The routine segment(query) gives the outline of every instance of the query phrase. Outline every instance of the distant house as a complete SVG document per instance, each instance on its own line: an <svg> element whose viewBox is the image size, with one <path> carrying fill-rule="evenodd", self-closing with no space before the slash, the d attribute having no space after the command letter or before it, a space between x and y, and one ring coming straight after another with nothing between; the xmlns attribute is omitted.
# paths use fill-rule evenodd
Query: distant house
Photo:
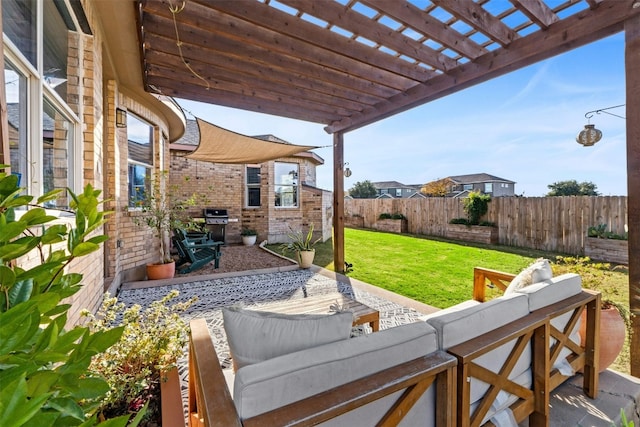
<svg viewBox="0 0 640 427"><path fill-rule="evenodd" d="M376 188L377 194L377 198L383 197L398 198L410 198L420 191L421 185L406 185L396 181L385 181L383 182L372 182L373 186Z"/></svg>
<svg viewBox="0 0 640 427"><path fill-rule="evenodd" d="M463 197L469 192L474 191L490 195L493 197L515 196L515 182L485 173L479 173L477 174L472 174L446 177L451 181L451 189L447 197Z"/></svg>

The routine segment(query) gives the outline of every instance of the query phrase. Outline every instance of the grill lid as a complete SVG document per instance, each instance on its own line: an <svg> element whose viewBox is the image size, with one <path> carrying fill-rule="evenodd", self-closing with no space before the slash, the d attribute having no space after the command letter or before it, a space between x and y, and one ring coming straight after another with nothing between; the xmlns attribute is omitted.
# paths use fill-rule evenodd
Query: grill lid
<svg viewBox="0 0 640 427"><path fill-rule="evenodd" d="M206 208L204 209L203 210L203 216L206 218L228 218L228 213L226 209Z"/></svg>

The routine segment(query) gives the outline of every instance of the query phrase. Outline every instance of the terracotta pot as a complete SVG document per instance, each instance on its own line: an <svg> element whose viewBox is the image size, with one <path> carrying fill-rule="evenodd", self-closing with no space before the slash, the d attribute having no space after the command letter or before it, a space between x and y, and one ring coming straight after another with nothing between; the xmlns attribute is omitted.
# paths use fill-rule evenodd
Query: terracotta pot
<svg viewBox="0 0 640 427"><path fill-rule="evenodd" d="M615 307L601 309L600 322L600 348L599 369L601 373L608 368L615 360L620 353L624 344L626 333L626 326L623 318ZM582 314L580 329L581 345L585 346L586 313L584 311Z"/></svg>
<svg viewBox="0 0 640 427"><path fill-rule="evenodd" d="M314 258L315 254L315 249L314 249L310 251L299 251L298 254L298 263L301 268L309 268L313 263Z"/></svg>
<svg viewBox="0 0 640 427"><path fill-rule="evenodd" d="M173 278L175 273L175 261L170 263L162 264L147 264L147 277L149 280L153 280Z"/></svg>

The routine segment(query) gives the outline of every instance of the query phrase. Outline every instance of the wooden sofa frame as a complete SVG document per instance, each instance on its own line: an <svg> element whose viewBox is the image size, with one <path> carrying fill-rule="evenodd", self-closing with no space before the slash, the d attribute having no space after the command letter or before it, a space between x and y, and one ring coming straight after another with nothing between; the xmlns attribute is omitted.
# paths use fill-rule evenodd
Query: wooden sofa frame
<svg viewBox="0 0 640 427"><path fill-rule="evenodd" d="M568 378L552 367L564 346L573 352L566 358L575 371L582 370L584 393L591 398L597 397L598 379L599 319L600 293L584 290L578 294L537 310L514 322L440 352L411 361L249 419L240 420L229 391L204 318L191 321L189 364L189 425L198 427L227 426L295 425L300 426L314 425L343 414L399 390L407 389L378 425L396 425L433 381L437 379L436 391L437 407L436 426L479 426L501 389L519 398L510 406L517 423L529 417L530 427L549 426L549 393ZM492 270L477 268L474 272L474 298L484 301L483 288L492 283L504 291L506 282L515 276ZM529 342L532 346L532 388L526 388L509 379L509 375ZM478 358L513 340L517 342L498 373L491 372L475 362ZM491 385L473 414L469 412L471 377ZM587 335L584 348L571 342L569 336L581 314L586 309ZM560 331L551 324L553 318L571 313L567 326Z"/></svg>
<svg viewBox="0 0 640 427"><path fill-rule="evenodd" d="M573 370L583 372L583 392L592 399L597 397L599 365L597 365L599 357L600 302L601 298L600 293L588 290L584 290L579 294L536 311L552 319L570 312L572 313L569 321L562 331L550 325L550 337L556 340L550 351L550 367L555 364L564 346L573 352L566 358ZM474 270L474 282L473 297L476 301L485 302L486 288L491 287L500 294L504 292L515 275L494 270L477 267ZM569 337L578 322L583 311L586 311L586 336L584 348L572 342ZM554 368L550 373L549 383L551 392L568 378Z"/></svg>
<svg viewBox="0 0 640 427"><path fill-rule="evenodd" d="M436 425L450 427L455 425L455 400L450 398L455 392L455 358L447 353L439 351L343 385L319 394L245 420L240 420L223 374L205 320L196 318L190 323L191 330L189 360L189 427L200 427L303 426L311 426L333 418L400 390L406 389L391 408L376 425L381 426L396 426L431 384L436 381L436 396L437 402Z"/></svg>

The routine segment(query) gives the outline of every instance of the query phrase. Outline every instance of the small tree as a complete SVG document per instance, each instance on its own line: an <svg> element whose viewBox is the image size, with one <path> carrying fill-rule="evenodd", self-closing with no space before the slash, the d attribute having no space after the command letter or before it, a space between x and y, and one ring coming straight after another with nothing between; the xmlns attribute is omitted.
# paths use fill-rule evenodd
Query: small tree
<svg viewBox="0 0 640 427"><path fill-rule="evenodd" d="M451 180L447 178L442 179L438 179L430 182L423 185L420 191L423 195L434 197L444 197L449 191L451 187Z"/></svg>
<svg viewBox="0 0 640 427"><path fill-rule="evenodd" d="M139 207L142 213L140 217L133 217L136 225L146 225L151 229L160 242L159 252L161 263L169 263L173 262L170 252L169 238L171 230L178 228L193 230L199 228L190 218L186 211L190 208L197 205L200 198L196 193L189 196L181 196L179 185L169 185L169 175L165 172L161 172L158 177L152 181L150 190L141 199L136 202L136 207ZM187 182L189 177L184 177Z"/></svg>
<svg viewBox="0 0 640 427"><path fill-rule="evenodd" d="M547 186L551 191L546 196L598 196L597 187L593 182L583 182L579 183L575 180L568 180L566 181L561 181L552 183Z"/></svg>
<svg viewBox="0 0 640 427"><path fill-rule="evenodd" d="M366 180L361 182L356 182L353 187L349 190L349 194L354 198L373 198L377 196L377 191L375 187L369 180Z"/></svg>

